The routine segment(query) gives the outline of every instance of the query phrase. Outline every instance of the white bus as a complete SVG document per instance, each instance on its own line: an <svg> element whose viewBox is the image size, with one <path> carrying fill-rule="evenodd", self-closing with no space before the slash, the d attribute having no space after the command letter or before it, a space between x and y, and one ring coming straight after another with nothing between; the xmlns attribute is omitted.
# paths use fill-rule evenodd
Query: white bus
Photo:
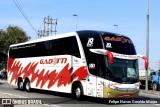
<svg viewBox="0 0 160 107"><path fill-rule="evenodd" d="M133 98L138 96L139 90L139 85L138 62L138 57L144 58L145 62L145 66L147 69L148 64L146 56L137 55L133 42L129 38L125 36L107 32L99 31L83 30L85 31L80 31L47 37L23 43L11 45L9 48L8 59L8 82L13 85L17 85L19 90L24 90L29 91L33 88L34 89L39 89L53 91L57 92L72 93L75 99L81 99L84 95L87 96L97 97L104 98Z"/></svg>

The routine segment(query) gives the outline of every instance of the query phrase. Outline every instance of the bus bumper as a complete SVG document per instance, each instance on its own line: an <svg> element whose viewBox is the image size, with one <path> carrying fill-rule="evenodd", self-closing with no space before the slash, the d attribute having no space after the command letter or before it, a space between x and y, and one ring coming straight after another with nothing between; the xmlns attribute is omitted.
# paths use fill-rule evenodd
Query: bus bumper
<svg viewBox="0 0 160 107"><path fill-rule="evenodd" d="M128 92L127 90L125 91L121 91L112 89L108 87L104 87L104 91L103 96L105 98L134 98L138 97L139 91L139 90L132 91Z"/></svg>

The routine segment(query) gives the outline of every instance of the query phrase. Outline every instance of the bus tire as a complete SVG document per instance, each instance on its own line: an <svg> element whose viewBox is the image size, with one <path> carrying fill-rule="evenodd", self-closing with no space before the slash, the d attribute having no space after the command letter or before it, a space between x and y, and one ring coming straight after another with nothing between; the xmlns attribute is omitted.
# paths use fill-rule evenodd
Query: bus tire
<svg viewBox="0 0 160 107"><path fill-rule="evenodd" d="M73 98L77 100L82 100L82 99L84 95L83 93L83 89L81 84L75 84L73 87L72 92Z"/></svg>
<svg viewBox="0 0 160 107"><path fill-rule="evenodd" d="M153 83L152 87L153 91L158 91L158 84L157 83Z"/></svg>
<svg viewBox="0 0 160 107"><path fill-rule="evenodd" d="M28 79L24 82L24 87L27 92L30 92L31 91L30 82Z"/></svg>
<svg viewBox="0 0 160 107"><path fill-rule="evenodd" d="M18 84L18 89L22 91L24 89L23 86L23 81L21 80L19 80L17 86Z"/></svg>

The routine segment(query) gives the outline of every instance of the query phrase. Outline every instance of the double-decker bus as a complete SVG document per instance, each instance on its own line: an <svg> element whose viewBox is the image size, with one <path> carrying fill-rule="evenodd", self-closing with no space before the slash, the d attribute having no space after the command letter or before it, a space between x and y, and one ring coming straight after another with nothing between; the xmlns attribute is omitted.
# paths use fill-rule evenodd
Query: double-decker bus
<svg viewBox="0 0 160 107"><path fill-rule="evenodd" d="M139 83L138 60L138 56L144 59L146 69L148 66L148 61L146 57L136 53L135 47L131 39L123 35L117 34L101 31L83 30L59 35L52 36L17 44L12 45L9 47L8 60L8 82L13 85L15 85L21 90L31 91L31 89L39 89L52 91L59 92L69 93L73 94L74 98L81 99L84 95L87 96L105 98L133 98L138 96L139 90Z"/></svg>

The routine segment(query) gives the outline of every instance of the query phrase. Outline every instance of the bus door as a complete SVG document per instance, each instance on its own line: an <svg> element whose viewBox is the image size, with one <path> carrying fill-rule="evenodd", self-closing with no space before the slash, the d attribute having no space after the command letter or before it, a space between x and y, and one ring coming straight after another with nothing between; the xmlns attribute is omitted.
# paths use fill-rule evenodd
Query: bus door
<svg viewBox="0 0 160 107"><path fill-rule="evenodd" d="M97 82L96 71L96 61L90 61L92 62L88 62L88 68L90 75L88 75L87 80L87 95L89 96L96 97L96 86Z"/></svg>
<svg viewBox="0 0 160 107"><path fill-rule="evenodd" d="M92 60L88 62L88 68L91 75L88 76L87 81L87 92L88 96L99 97L103 97L103 88L104 76L104 72L102 68L104 68L103 63L102 65L103 60L101 60L101 58L95 56L96 59Z"/></svg>
<svg viewBox="0 0 160 107"><path fill-rule="evenodd" d="M104 80L106 76L106 66L104 58L105 60L105 56L101 55L98 55L97 64L97 88L96 86L97 90L97 97L103 98L103 96L104 94L103 95L104 89Z"/></svg>

